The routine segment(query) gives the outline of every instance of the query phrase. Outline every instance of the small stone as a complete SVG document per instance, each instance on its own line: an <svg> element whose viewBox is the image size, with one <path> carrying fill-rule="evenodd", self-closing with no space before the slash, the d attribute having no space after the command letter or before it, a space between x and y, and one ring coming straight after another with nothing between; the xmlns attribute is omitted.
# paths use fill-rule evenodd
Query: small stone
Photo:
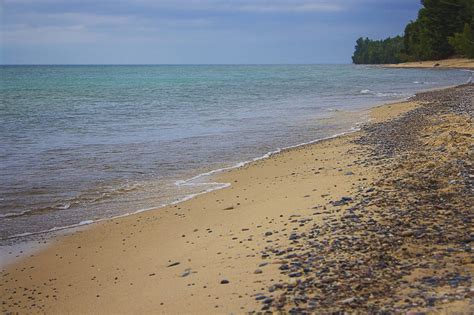
<svg viewBox="0 0 474 315"><path fill-rule="evenodd" d="M280 266L279 269L282 270L288 270L289 268L290 267L286 264L284 264Z"/></svg>
<svg viewBox="0 0 474 315"><path fill-rule="evenodd" d="M231 282L228 280L224 279L220 281L220 284L228 284Z"/></svg>
<svg viewBox="0 0 474 315"><path fill-rule="evenodd" d="M172 263L166 267L172 267L176 266L180 264L180 262L176 262Z"/></svg>
<svg viewBox="0 0 474 315"><path fill-rule="evenodd" d="M303 275L302 272L292 272L294 273L290 273L289 276L290 277L294 278L295 277L301 277Z"/></svg>
<svg viewBox="0 0 474 315"><path fill-rule="evenodd" d="M342 304L348 304L352 303L356 301L356 298L354 297L350 297L352 298L348 298L341 301Z"/></svg>
<svg viewBox="0 0 474 315"><path fill-rule="evenodd" d="M272 303L274 299L272 298L267 298L262 302L265 304L271 304Z"/></svg>
<svg viewBox="0 0 474 315"><path fill-rule="evenodd" d="M191 274L191 268L190 270L189 268L185 270L181 275L181 277L185 277Z"/></svg>

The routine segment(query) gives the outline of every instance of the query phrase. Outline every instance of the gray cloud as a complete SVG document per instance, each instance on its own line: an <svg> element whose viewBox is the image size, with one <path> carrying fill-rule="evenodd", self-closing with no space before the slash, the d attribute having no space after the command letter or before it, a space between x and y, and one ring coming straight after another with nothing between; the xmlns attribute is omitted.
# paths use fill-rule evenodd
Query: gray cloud
<svg viewBox="0 0 474 315"><path fill-rule="evenodd" d="M345 56L349 58L355 38L359 36L370 36L381 37L398 34L405 23L416 15L416 0L233 0L218 0L0 0L0 49L5 62L22 62L48 52L50 57L42 55L41 61L63 62L83 60L90 62L107 54L116 56L115 62L131 62L147 58L147 62L213 62L247 62L253 60L260 62L306 62L313 60L341 60Z"/></svg>

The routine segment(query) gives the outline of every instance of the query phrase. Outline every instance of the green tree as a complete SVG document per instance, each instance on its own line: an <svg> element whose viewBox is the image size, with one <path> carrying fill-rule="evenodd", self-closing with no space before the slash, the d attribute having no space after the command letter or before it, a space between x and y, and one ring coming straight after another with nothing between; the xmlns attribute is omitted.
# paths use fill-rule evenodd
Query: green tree
<svg viewBox="0 0 474 315"><path fill-rule="evenodd" d="M467 22L464 26L464 29L462 33L457 33L453 36L449 38L449 42L455 50L457 54L470 58L474 58L474 35L470 25Z"/></svg>
<svg viewBox="0 0 474 315"><path fill-rule="evenodd" d="M472 0L422 0L423 7L419 12L417 22L419 26L417 30L418 41L415 44L415 50L420 55L414 57L421 60L432 59L441 59L453 55L454 51L448 40L449 36L462 31L464 24L472 18L470 13L467 7ZM408 45L407 49L411 49Z"/></svg>
<svg viewBox="0 0 474 315"><path fill-rule="evenodd" d="M356 42L355 51L352 59L355 64L377 64L396 63L400 62L400 54L403 49L403 37L397 36L393 38L388 38L384 40L371 40L367 38L359 38Z"/></svg>
<svg viewBox="0 0 474 315"><path fill-rule="evenodd" d="M419 10L417 19L409 23L405 28L404 37L399 36L382 40L373 40L366 38L359 38L356 43L353 59L353 63L393 63L405 61L434 60L450 57L456 53L466 56L473 56L472 52L474 23L474 0L421 0L423 7Z"/></svg>

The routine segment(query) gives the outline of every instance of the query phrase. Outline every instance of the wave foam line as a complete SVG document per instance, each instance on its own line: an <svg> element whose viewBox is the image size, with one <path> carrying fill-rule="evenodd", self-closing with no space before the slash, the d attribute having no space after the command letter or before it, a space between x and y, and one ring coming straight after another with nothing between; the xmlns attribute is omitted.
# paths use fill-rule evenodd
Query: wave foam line
<svg viewBox="0 0 474 315"><path fill-rule="evenodd" d="M281 148L278 148L263 155L246 161L240 162L232 166L216 169L206 172L197 175L188 179L184 180L179 180L175 182L175 185L180 186L193 186L208 185L223 184L221 183L192 183L192 181L218 173L242 167L250 163L265 159L282 152L299 147L312 144L323 141L331 139L348 134L359 131L361 127L358 127L361 123L356 124L357 127L353 127L348 131L342 132L331 136L320 138L306 142L301 143Z"/></svg>
<svg viewBox="0 0 474 315"><path fill-rule="evenodd" d="M4 214L0 214L0 218L6 218L22 216L31 212L31 210L24 210L26 211L16 212L9 212Z"/></svg>

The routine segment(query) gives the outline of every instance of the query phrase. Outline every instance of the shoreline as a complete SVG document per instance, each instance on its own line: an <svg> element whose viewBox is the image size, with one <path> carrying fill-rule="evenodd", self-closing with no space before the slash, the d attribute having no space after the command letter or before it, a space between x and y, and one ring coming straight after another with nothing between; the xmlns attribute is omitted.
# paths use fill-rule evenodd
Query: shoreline
<svg viewBox="0 0 474 315"><path fill-rule="evenodd" d="M422 68L445 69L457 69L474 70L474 59L462 58L452 58L448 59L429 61L422 61L410 62L395 64L384 64L378 66L388 68Z"/></svg>
<svg viewBox="0 0 474 315"><path fill-rule="evenodd" d="M49 233L58 230L65 230L79 226L87 225L93 221L99 221L111 219L125 215L129 215L159 208L171 203L175 203L190 198L189 194L202 191L203 186L199 187L184 187L184 189L173 185L175 178L171 181L163 181L164 185L169 186L169 194L166 186L164 197L160 197L161 195L154 190L158 197L154 198L150 198L151 202L126 202L127 195L133 197L136 195L143 197L142 200L147 200L146 196L139 194L140 188L131 193L127 192L126 196L114 205L114 199L109 197L109 195L116 194L122 194L122 186L128 186L120 184L119 187L111 187L110 192L107 188L101 195L107 194L108 199L106 204L100 206L96 205L94 201L90 203L86 200L83 206L81 202L83 193L79 192L76 197L70 198L67 200L58 199L56 206L51 203L51 209L46 212L46 219L49 215L54 216L58 212L58 221L55 217L50 220L46 220L40 215L36 215L37 208L31 206L31 209L12 215L12 213L7 215L8 217L13 216L5 222L12 227L1 229L5 239L14 239L19 236L36 235L44 233ZM428 82L429 85L418 85L416 80L415 85L411 84L413 90L408 93L386 93L367 90L371 93L363 93L357 89L353 93L370 94L372 99L368 103L364 103L366 108L385 103L383 100L388 95L393 94L398 98L405 97L411 97L415 92L415 90L422 91L429 89L434 82ZM286 144L292 144L296 142L298 146L299 139L307 140L313 138L318 138L330 134L323 131L321 136L309 136L298 137L290 141L282 141ZM190 169L185 172L191 175L212 169L206 166L199 169ZM460 76L461 80L454 80L457 82L464 82L464 75L461 71L453 74ZM234 160L255 160L251 155L247 154L243 158ZM72 205L70 211L52 210L62 208L62 204L66 208ZM276 148L279 143L273 142L267 148ZM208 185L209 191L215 189L216 185ZM141 185L146 186L146 182L136 182L137 186ZM26 200L31 197L26 192L23 197ZM108 212L106 218L100 208L100 207ZM336 133L342 130L342 128L337 128L331 133ZM21 222L31 223L21 228ZM379 94L384 95L383 99L379 99ZM364 121L361 119L353 119L352 121ZM182 181L186 182L188 178L184 177ZM269 153L262 151L261 153L265 155ZM91 211L83 210L89 207ZM258 148L252 152L259 152ZM235 167L237 165L231 165L229 168ZM16 220L16 216L23 217ZM346 127L351 124L345 123ZM351 112L347 114L354 116ZM306 133L303 130L302 136ZM216 167L221 167L219 163ZM44 185L48 185L46 181ZM101 192L97 189L97 193ZM4 243L12 243L8 241Z"/></svg>
<svg viewBox="0 0 474 315"><path fill-rule="evenodd" d="M43 251L21 260L6 268L1 275L9 279L2 294L6 301L15 286L10 280L23 280L30 299L18 297L24 304L10 307L17 310L28 303L31 311L58 313L65 312L77 313L98 310L103 312L152 311L166 313L175 311L205 313L258 310L261 304L258 293L278 280L284 279L276 263L262 265L258 254L274 242L291 243L277 236L288 229L288 224L295 223L302 229L313 220L321 223L338 217L340 212L323 210L329 201L339 200L349 193L354 194L377 177L376 171L353 163L355 146L352 142L364 133L359 131L349 134L298 146L250 163L223 173L215 174L217 180L234 184L230 187L210 192L180 203L122 218L100 222L82 231L74 231ZM392 119L417 107L412 101L377 106L371 109L374 120L369 125ZM53 292L48 296L55 298L31 304L36 298L32 288L37 292ZM42 280L51 272L59 274L54 281L41 285ZM120 282L123 277L132 283L139 281L142 287L137 293L132 284ZM116 305L112 301L125 294L131 295ZM119 261L123 254L131 261ZM311 216L311 221L302 221L304 216ZM307 166L316 160L317 166ZM158 283L149 280L159 277ZM81 291L83 296L73 297ZM31 278L26 279L25 270ZM195 287L195 283L200 283L201 287ZM180 303L183 297L187 303Z"/></svg>
<svg viewBox="0 0 474 315"><path fill-rule="evenodd" d="M232 171L252 163L269 158L282 152L340 137L360 131L360 127L372 121L370 117L370 112L374 109L384 106L406 102L417 94L410 96L369 106L355 111L360 114L363 113L369 116L366 120L357 122L347 130L336 134L281 148L276 149L251 159L239 162L233 165L200 173L187 179L179 180L174 183L178 186L184 185L195 180L208 177L211 180L197 185L217 185L217 188L209 188L200 192L187 195L170 202L154 207L142 209L112 217L108 217L92 220L87 220L65 226L56 227L46 230L16 234L1 240L2 241L11 241L11 244L0 245L0 252L5 258L0 263L0 270L5 268L26 257L52 245L56 241L61 238L72 233L93 228L97 224L140 214L141 213L151 211L158 211L163 208L170 206L176 205L205 194L230 187L232 183L212 181L215 176L227 172ZM433 90L438 90L453 87L451 85L420 90L418 93ZM27 241L24 239L32 237Z"/></svg>
<svg viewBox="0 0 474 315"><path fill-rule="evenodd" d="M112 221L150 211L158 211L163 208L176 205L209 193L230 187L232 183L206 182L201 185L216 185L216 188L209 188L203 191L185 196L169 203L160 206L138 210L113 217L82 221L78 223L36 232L30 232L14 235L1 240L4 241L12 241L14 244L0 245L0 252L5 258L0 263L0 269L4 269L18 261L32 254L37 253L45 248L53 245L53 243L62 237L81 230L94 228L94 225L103 222ZM230 172L255 162L266 159L286 151L340 137L360 131L357 126L365 124L370 122L370 118L365 122L360 122L356 123L356 127L351 127L348 131L321 138L271 151L261 156L248 160L240 162L234 165L205 172L184 180L177 180L176 185L184 185L195 180L203 177L207 177L216 176L221 173ZM394 103L385 103L381 105L377 105L372 108L391 104L395 104L399 101L394 101ZM34 238L30 240L23 240L28 237ZM40 239L33 239L36 237L45 237ZM366 109L362 111L371 111Z"/></svg>
<svg viewBox="0 0 474 315"><path fill-rule="evenodd" d="M141 209L112 217L108 217L92 220L86 220L65 226L54 227L50 229L33 232L29 232L12 235L0 240L1 241L8 241L36 235L44 235L72 231L76 229L87 228L94 224L106 221L118 219L139 214L143 212L154 211L169 206L175 205L213 191L228 188L230 183L222 183L210 181L210 182L199 183L198 185L220 185L221 187L207 189L203 191L184 196L168 203L153 207ZM299 147L314 144L323 141L328 140L356 132L360 131L360 126L371 122L370 116L366 121L361 121L357 122L347 130L336 134L280 148L270 151L260 156L239 162L233 165L223 167L209 170L186 179L175 181L176 186L187 185L191 182L200 178L207 177L212 180L212 176L225 172L231 171L257 161L266 159L281 152L298 148ZM440 90L457 86L457 85L446 86L422 89L413 95L391 101L378 103L365 108L356 110L355 112L369 114L371 110L383 106L406 102L417 94L423 92ZM4 266L0 261L0 269ZM59 235L52 235L53 238Z"/></svg>
<svg viewBox="0 0 474 315"><path fill-rule="evenodd" d="M347 130L336 134L280 148L270 151L260 156L246 160L238 162L232 165L203 172L189 178L175 181L176 186L196 185L200 186L213 185L220 186L216 188L209 188L200 192L189 194L170 202L157 206L137 210L112 217L108 217L92 220L85 220L80 222L65 226L54 227L50 229L33 232L29 232L12 235L0 240L5 241L13 240L31 236L58 233L70 230L80 229L100 222L118 219L139 214L143 212L154 211L168 206L172 206L194 198L201 195L229 187L231 183L212 182L213 176L225 172L231 171L255 162L266 159L270 157L285 151L295 149L299 147L314 144L323 141L346 135L360 130L359 126L370 122L370 120L357 122ZM357 110L354 112L361 113L369 113L372 108L402 102L411 97L406 98L384 103L376 104L370 107ZM192 182L198 179L207 177L212 181L194 184ZM0 261L0 268L3 267ZM447 87L442 87L437 89L442 89ZM345 113L347 111L341 111Z"/></svg>

